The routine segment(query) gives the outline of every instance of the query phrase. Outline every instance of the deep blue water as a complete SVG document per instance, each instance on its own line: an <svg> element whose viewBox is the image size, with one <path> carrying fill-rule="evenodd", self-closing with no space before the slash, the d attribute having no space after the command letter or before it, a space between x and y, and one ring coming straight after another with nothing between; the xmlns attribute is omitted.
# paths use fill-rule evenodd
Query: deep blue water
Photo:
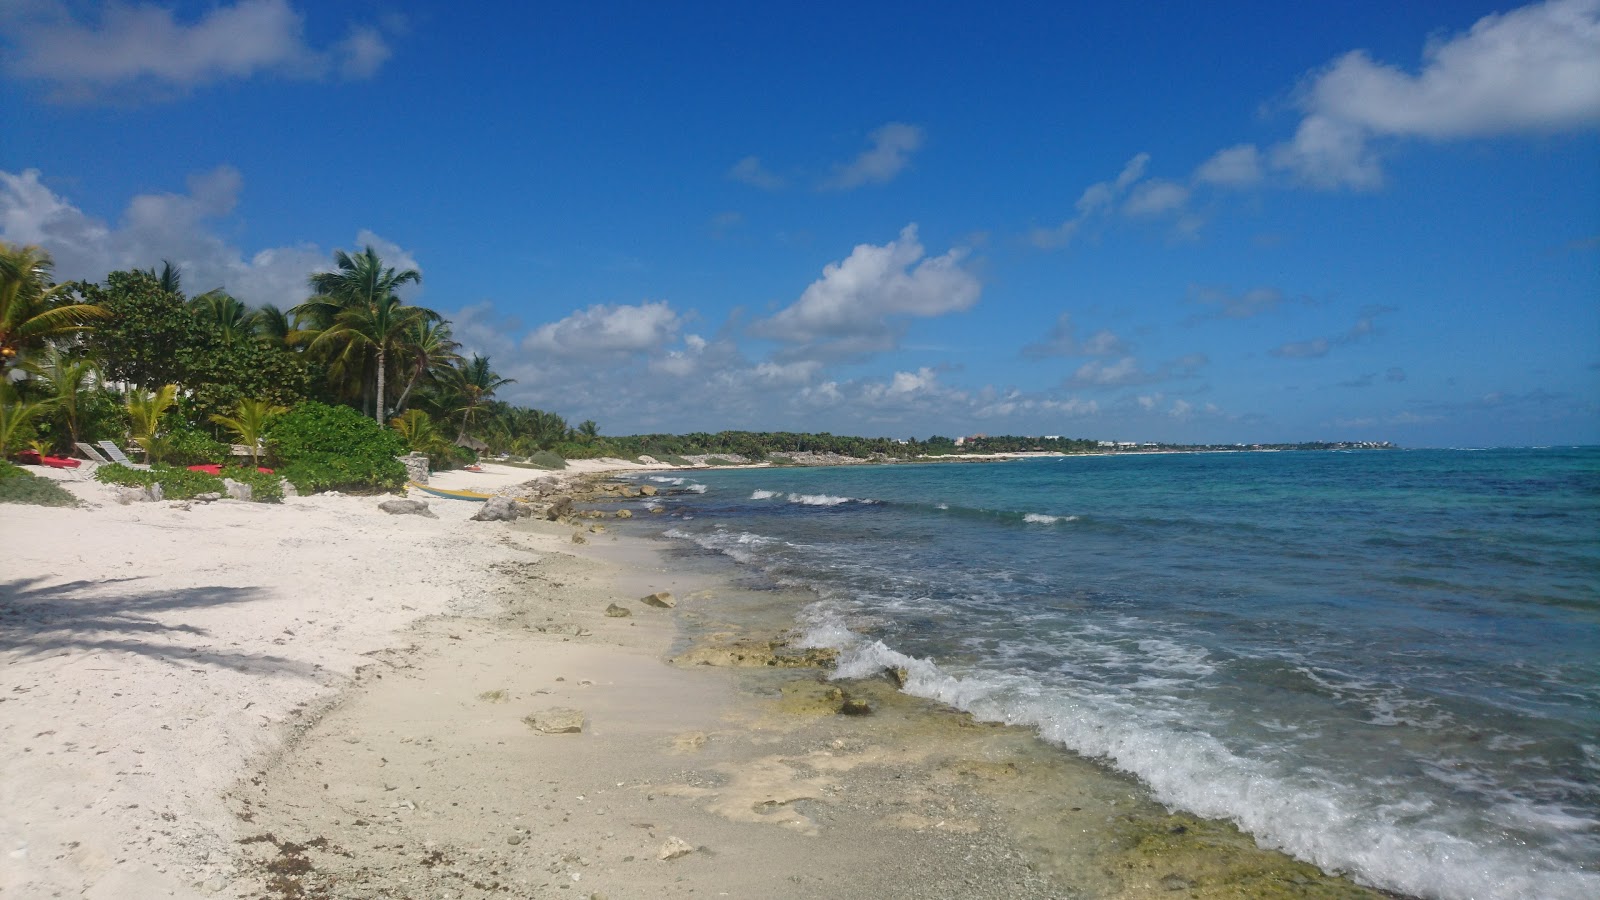
<svg viewBox="0 0 1600 900"><path fill-rule="evenodd" d="M1520 450L1254 453L1050 458L998 463L689 472L683 486L705 485L702 493L672 493L666 538L726 554L762 578L811 589L818 599L795 614L806 642L842 648L841 676L868 674L887 664L909 667L909 692L951 703L983 718L1031 727L1047 740L1132 773L1168 805L1236 821L1263 843L1377 886L1427 897L1600 897L1600 448Z"/></svg>

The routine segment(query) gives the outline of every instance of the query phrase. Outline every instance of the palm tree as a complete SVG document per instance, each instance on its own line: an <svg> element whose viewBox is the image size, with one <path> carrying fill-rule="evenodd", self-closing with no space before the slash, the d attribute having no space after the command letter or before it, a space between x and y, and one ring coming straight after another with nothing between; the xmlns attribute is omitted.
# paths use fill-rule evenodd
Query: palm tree
<svg viewBox="0 0 1600 900"><path fill-rule="evenodd" d="M598 436L598 424L592 420L585 420L579 424L576 430L581 440L585 443L592 443Z"/></svg>
<svg viewBox="0 0 1600 900"><path fill-rule="evenodd" d="M258 467L261 440L265 434L267 424L271 417L285 411L283 407L261 399L246 399L238 402L233 417L214 414L210 417L211 421L223 427L242 444L250 448L252 465Z"/></svg>
<svg viewBox="0 0 1600 900"><path fill-rule="evenodd" d="M437 313L418 307L406 307L394 291L408 283L420 282L421 274L412 268L397 272L393 267L384 267L374 248L368 245L363 252L353 257L341 250L334 255L338 271L312 274L310 284L317 294L291 311L308 321L310 332L316 334L308 349L329 354L339 370L360 372L361 390L365 391L368 355L375 356L374 417L380 425L384 423L386 359L403 332L418 320L439 318Z"/></svg>
<svg viewBox="0 0 1600 900"><path fill-rule="evenodd" d="M402 369L409 371L409 376L405 387L395 405L396 411L404 411L412 391L423 378L459 363L461 359L457 351L461 345L453 340L449 322L439 319L418 322L402 336L401 354L403 358Z"/></svg>
<svg viewBox="0 0 1600 900"><path fill-rule="evenodd" d="M296 344L294 337L297 331L294 319L291 315L272 304L265 304L250 314L248 324L256 338L267 343L283 347L290 347Z"/></svg>
<svg viewBox="0 0 1600 900"><path fill-rule="evenodd" d="M503 378L491 370L489 357L474 354L470 361L451 369L451 386L456 394L456 402L460 404L454 411L462 416L461 428L458 434L458 441L465 437L470 424L479 417L485 404L492 399L498 388L515 383L514 379Z"/></svg>
<svg viewBox="0 0 1600 900"><path fill-rule="evenodd" d="M248 307L221 288L217 288L197 296L188 302L189 309L203 322L215 330L225 344L231 345L254 334L254 315Z"/></svg>
<svg viewBox="0 0 1600 900"><path fill-rule="evenodd" d="M161 290L176 295L181 299L183 297L181 289L181 268L173 265L169 260L163 260L162 271L158 274L153 267L143 271L158 281Z"/></svg>
<svg viewBox="0 0 1600 900"><path fill-rule="evenodd" d="M165 443L161 430L161 420L167 411L176 404L177 386L169 384L150 392L134 390L129 393L125 401L131 422L131 431L134 442L145 450L147 462L157 462L162 455Z"/></svg>
<svg viewBox="0 0 1600 900"><path fill-rule="evenodd" d="M32 432L24 432L24 427L36 416L48 410L52 401L30 402L23 399L9 379L0 375L0 459L4 459L10 452L13 444L20 443L22 438Z"/></svg>
<svg viewBox="0 0 1600 900"><path fill-rule="evenodd" d="M84 392L92 386L95 379L95 367L92 361L64 353L59 345L52 343L40 360L24 362L23 367L46 385L51 391L50 402L64 415L69 435L69 443L76 443L79 437L80 415L80 400Z"/></svg>
<svg viewBox="0 0 1600 900"><path fill-rule="evenodd" d="M0 372L13 365L26 350L38 347L48 338L63 335L86 328L92 322L110 317L110 312L98 305L70 302L67 293L71 285L48 285L53 264L49 254L39 247L14 245L0 241Z"/></svg>

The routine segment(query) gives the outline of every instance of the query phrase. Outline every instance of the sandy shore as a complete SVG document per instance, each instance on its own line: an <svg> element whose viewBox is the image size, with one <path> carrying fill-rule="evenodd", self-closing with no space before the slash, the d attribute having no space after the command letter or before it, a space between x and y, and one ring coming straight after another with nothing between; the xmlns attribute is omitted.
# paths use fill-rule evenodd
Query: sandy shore
<svg viewBox="0 0 1600 900"><path fill-rule="evenodd" d="M0 789L0 897L636 897L678 895L820 897L1346 896L1360 891L1276 854L1264 853L1233 829L1166 813L1130 784L1009 728L992 727L899 693L888 679L832 684L818 668L769 666L760 652L732 668L764 621L747 611L786 603L668 563L645 541L585 530L587 544L574 545L572 526L467 522L477 504L432 500L438 518L385 515L372 497L294 497L282 504L116 505L97 484L68 482L87 508L0 507L0 752L8 761ZM436 485L496 490L540 474L490 463L482 474L448 473ZM554 708L579 711L582 732L545 734L527 723ZM637 598L664 589L679 598L674 611L645 606ZM840 715L843 699L864 700L871 715ZM613 602L632 614L606 616Z"/></svg>

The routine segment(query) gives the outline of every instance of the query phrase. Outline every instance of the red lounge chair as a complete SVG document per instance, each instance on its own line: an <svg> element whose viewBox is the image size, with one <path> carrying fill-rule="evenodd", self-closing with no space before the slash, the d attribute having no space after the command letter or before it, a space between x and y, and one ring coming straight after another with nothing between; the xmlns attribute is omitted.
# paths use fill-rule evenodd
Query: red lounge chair
<svg viewBox="0 0 1600 900"><path fill-rule="evenodd" d="M42 464L49 467L61 469L76 468L80 466L80 461L75 459L46 456L41 459Z"/></svg>

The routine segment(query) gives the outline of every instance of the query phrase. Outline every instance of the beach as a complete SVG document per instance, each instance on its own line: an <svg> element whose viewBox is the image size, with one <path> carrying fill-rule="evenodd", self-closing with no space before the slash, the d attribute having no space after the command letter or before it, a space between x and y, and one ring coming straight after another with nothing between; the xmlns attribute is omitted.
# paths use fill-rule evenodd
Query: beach
<svg viewBox="0 0 1600 900"><path fill-rule="evenodd" d="M962 712L960 696L939 697L916 659L835 651L819 640L793 642L796 611L817 603L811 590L747 577L723 550L706 557L681 532L703 523L693 472L629 469L630 483L662 494L583 504L605 518L472 522L482 505L427 497L433 518L380 511L384 497L321 495L272 504L116 503L101 485L57 473L86 504L77 510L5 506L0 531L5 551L0 748L9 762L0 799L0 897L651 897L655 896L930 897L1376 896L1375 892L1272 850L1230 824L1154 800L1147 784L1041 739L1039 725L1010 715ZM483 473L443 473L435 486L528 495L540 472L485 463ZM826 516L870 508L849 497L795 493L754 501ZM745 470L737 479L834 478L827 472ZM1019 515L1011 528L1050 527ZM665 591L670 609L643 601Z"/></svg>

